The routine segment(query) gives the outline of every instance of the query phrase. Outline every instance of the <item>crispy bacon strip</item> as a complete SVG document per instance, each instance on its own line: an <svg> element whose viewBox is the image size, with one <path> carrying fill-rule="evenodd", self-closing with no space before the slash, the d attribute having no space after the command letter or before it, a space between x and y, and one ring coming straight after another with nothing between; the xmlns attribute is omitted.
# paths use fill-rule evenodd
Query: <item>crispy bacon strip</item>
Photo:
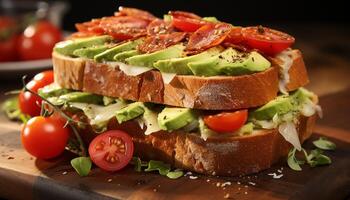
<svg viewBox="0 0 350 200"><path fill-rule="evenodd" d="M158 35L148 36L143 43L138 46L138 50L141 52L146 53L150 53L167 48L168 47L177 44L183 40L186 36L186 33L182 32L172 32L174 33L162 34Z"/></svg>
<svg viewBox="0 0 350 200"><path fill-rule="evenodd" d="M224 23L219 23L215 24L208 24L203 26L196 31L190 36L189 41L186 48L189 51L198 51L205 50L218 45L222 43L228 35L232 29L232 25Z"/></svg>

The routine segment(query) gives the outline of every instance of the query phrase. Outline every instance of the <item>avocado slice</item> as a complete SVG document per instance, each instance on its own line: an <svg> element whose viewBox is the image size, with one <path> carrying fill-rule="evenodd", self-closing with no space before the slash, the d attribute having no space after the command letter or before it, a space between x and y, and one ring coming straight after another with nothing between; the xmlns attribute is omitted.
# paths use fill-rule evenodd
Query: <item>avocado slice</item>
<svg viewBox="0 0 350 200"><path fill-rule="evenodd" d="M235 75L250 74L256 72L263 71L271 66L270 62L267 60L257 52L252 52L248 54L238 52L238 51L232 48L229 48L222 52L218 55L205 59L201 61L194 62L190 62L188 65L194 75L203 76L207 76L224 75L222 74L231 75Z"/></svg>
<svg viewBox="0 0 350 200"><path fill-rule="evenodd" d="M158 122L159 126L162 130L171 131L179 129L187 125L193 121L193 120L197 120L195 115L193 111L191 109L187 108L164 108L161 113L158 114Z"/></svg>
<svg viewBox="0 0 350 200"><path fill-rule="evenodd" d="M140 54L138 50L129 50L131 51L126 51L116 54L113 58L113 60L121 62L125 62L125 58L126 59L133 56L137 55L141 55Z"/></svg>
<svg viewBox="0 0 350 200"><path fill-rule="evenodd" d="M85 92L72 92L67 94L66 94L59 97L59 99L65 102L75 102L93 104L103 104L103 96L93 94Z"/></svg>
<svg viewBox="0 0 350 200"><path fill-rule="evenodd" d="M182 44L177 44L162 50L156 51L156 52L139 55L133 56L131 57L126 59L127 64L133 65L136 66L142 66L146 67L153 68L153 65L156 61L161 60L173 58L177 58L181 57L185 48L186 47Z"/></svg>
<svg viewBox="0 0 350 200"><path fill-rule="evenodd" d="M39 95L44 98L57 97L67 93L71 92L71 90L63 88L56 84L51 84L39 89L38 92Z"/></svg>
<svg viewBox="0 0 350 200"><path fill-rule="evenodd" d="M103 52L108 49L108 46L104 45L100 46L95 46L84 48L74 50L73 55L79 57L91 59L93 59L95 55L99 54L99 53Z"/></svg>
<svg viewBox="0 0 350 200"><path fill-rule="evenodd" d="M113 40L112 36L104 35L102 36L98 36L80 39L69 40L60 42L55 45L54 50L54 51L59 53L63 55L72 56L74 56L73 52L77 49L85 48L93 46L105 45L104 44L109 42Z"/></svg>
<svg viewBox="0 0 350 200"><path fill-rule="evenodd" d="M275 114L284 114L292 110L293 110L294 107L292 103L292 99L290 97L286 96L280 96L275 99L269 102L263 106L253 111L251 114L252 117L258 120L269 120L273 118Z"/></svg>
<svg viewBox="0 0 350 200"><path fill-rule="evenodd" d="M188 63L193 62L200 61L211 57L217 55L221 52L222 48L215 47L208 50L198 54L186 57L180 58L173 58L164 60L160 60L156 62L155 62L153 66L158 69L162 72L171 73L175 73L179 75L191 75L193 74L189 67L188 68Z"/></svg>
<svg viewBox="0 0 350 200"><path fill-rule="evenodd" d="M304 102L308 99L310 99L314 97L314 94L313 93L309 91L304 88L300 88L298 89L291 94L291 98L292 98L295 105L299 105Z"/></svg>
<svg viewBox="0 0 350 200"><path fill-rule="evenodd" d="M139 102L135 102L130 104L126 107L116 112L116 117L118 121L119 125L120 124L124 122L135 118L143 114L145 111L143 103Z"/></svg>
<svg viewBox="0 0 350 200"><path fill-rule="evenodd" d="M105 61L113 61L116 54L126 51L135 50L136 46L142 42L143 40L144 39L139 39L137 40L131 41L124 43L121 44L107 50L101 53L96 55L94 58L94 60L98 62Z"/></svg>
<svg viewBox="0 0 350 200"><path fill-rule="evenodd" d="M272 65L269 61L256 51L250 52L248 56L237 53L237 51L233 49L229 49L229 51L236 51L236 53L231 53L227 55L230 57L225 57L224 60L219 60L221 61L219 65L220 70L223 74L230 75L236 75L251 74L257 72L265 71L267 69ZM231 55L233 55L238 55L235 57Z"/></svg>

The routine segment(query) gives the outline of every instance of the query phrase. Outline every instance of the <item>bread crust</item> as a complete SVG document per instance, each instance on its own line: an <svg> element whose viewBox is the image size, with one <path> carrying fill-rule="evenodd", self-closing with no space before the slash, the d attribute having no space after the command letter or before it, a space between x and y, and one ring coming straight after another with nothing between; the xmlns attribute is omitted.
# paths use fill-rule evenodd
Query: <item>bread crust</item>
<svg viewBox="0 0 350 200"><path fill-rule="evenodd" d="M119 124L115 119L111 119L108 125L109 130L117 129L125 131L132 136L134 144L134 155L138 156L143 160L160 160L170 164L174 167L184 169L203 174L212 175L231 176L251 174L270 168L274 164L282 159L286 159L288 152L292 146L279 134L277 129L254 131L252 135L225 137L209 137L205 142L197 133L187 133L179 131L170 132L162 131L156 132L149 135L144 134L145 128L142 130L136 121L132 120ZM297 125L300 141L302 143L311 136L316 119L316 115L309 117L301 116ZM84 140L88 145L94 137L98 135L92 131L91 126L79 132Z"/></svg>
<svg viewBox="0 0 350 200"><path fill-rule="evenodd" d="M113 66L108 64L98 63L91 60L74 59L55 54L54 52L53 57L56 82L63 87L85 91L112 97L119 97L136 101L157 103L179 107L210 110L233 110L260 106L265 104L277 96L279 75L278 74L280 61L277 59L272 59L274 65L265 71L249 75L235 76L221 76L209 77L187 76L178 75L168 84L164 84L160 71L152 70L136 76L129 76L120 70L118 66ZM307 73L305 67L300 51L293 49L293 63L289 71L290 77L290 83L286 86L289 91L294 90L308 83Z"/></svg>

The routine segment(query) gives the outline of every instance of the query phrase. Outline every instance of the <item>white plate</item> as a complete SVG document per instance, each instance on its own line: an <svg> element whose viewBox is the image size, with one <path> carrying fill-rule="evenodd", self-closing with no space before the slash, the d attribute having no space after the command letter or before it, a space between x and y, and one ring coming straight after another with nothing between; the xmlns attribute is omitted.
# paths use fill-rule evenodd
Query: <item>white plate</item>
<svg viewBox="0 0 350 200"><path fill-rule="evenodd" d="M24 61L8 62L0 62L0 72L6 72L10 71L12 72L17 71L21 71L45 69L52 67L52 62L51 58L49 59L45 59L28 61Z"/></svg>

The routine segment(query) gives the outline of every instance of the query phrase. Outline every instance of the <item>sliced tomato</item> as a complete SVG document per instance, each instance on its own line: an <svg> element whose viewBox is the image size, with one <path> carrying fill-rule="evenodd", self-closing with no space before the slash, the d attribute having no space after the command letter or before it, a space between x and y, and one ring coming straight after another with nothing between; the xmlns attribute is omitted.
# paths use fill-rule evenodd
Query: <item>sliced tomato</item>
<svg viewBox="0 0 350 200"><path fill-rule="evenodd" d="M125 167L129 163L132 158L134 150L134 146L131 137L126 133L122 131L118 130L111 130L97 136L97 137L93 139L89 146L89 153L90 157L94 164L95 164L102 169L108 171L117 171Z"/></svg>
<svg viewBox="0 0 350 200"><path fill-rule="evenodd" d="M171 23L172 22L167 22L163 20L159 19L155 19L148 25L147 30L147 34L150 35L164 34L174 32L174 28Z"/></svg>
<svg viewBox="0 0 350 200"><path fill-rule="evenodd" d="M241 44L244 40L244 38L242 34L242 28L240 27L233 27L228 35L225 40L225 42L228 42L234 44Z"/></svg>
<svg viewBox="0 0 350 200"><path fill-rule="evenodd" d="M77 38L83 38L95 36L99 35L100 34L85 32L76 32L72 34L65 38L67 40Z"/></svg>
<svg viewBox="0 0 350 200"><path fill-rule="evenodd" d="M246 43L249 47L257 49L264 53L268 55L275 55L286 49L292 45L295 41L295 38L285 33L272 29L260 26L255 26L253 27L247 27L242 29L242 34L246 41L245 40Z"/></svg>
<svg viewBox="0 0 350 200"><path fill-rule="evenodd" d="M187 33L181 32L173 32L173 33L157 35L152 36L148 36L144 41L144 42L139 45L138 46L138 50L144 53L149 53L164 49L170 46L177 44L183 40L185 38L186 34Z"/></svg>
<svg viewBox="0 0 350 200"><path fill-rule="evenodd" d="M190 18L180 17L173 17L172 20L172 25L176 28L182 31L187 32L194 32L200 28L201 27L205 25L211 23L203 20Z"/></svg>
<svg viewBox="0 0 350 200"><path fill-rule="evenodd" d="M224 23L220 23L214 24L211 23L204 26L199 29L190 36L189 41L187 46L187 50L192 51L200 50L204 50L218 45L222 42L223 42L230 32L232 28L232 25Z"/></svg>
<svg viewBox="0 0 350 200"><path fill-rule="evenodd" d="M169 11L169 15L171 15L173 17L182 17L187 18L198 19L202 19L201 17L193 13L188 12L184 11Z"/></svg>
<svg viewBox="0 0 350 200"><path fill-rule="evenodd" d="M245 109L246 110L241 110L233 112L224 112L214 115L209 115L205 117L204 116L204 121L207 126L211 129L219 133L229 133L237 130L243 126L246 123L248 115L248 111Z"/></svg>
<svg viewBox="0 0 350 200"><path fill-rule="evenodd" d="M119 11L117 15L121 16L119 15L131 16L143 19L148 21L152 21L157 18L156 17L150 13L146 11L134 8L124 7L120 6L119 9Z"/></svg>
<svg viewBox="0 0 350 200"><path fill-rule="evenodd" d="M115 17L108 17L102 18L100 25L100 27L105 31L103 32L107 33L116 39L121 40L136 38L147 34L146 29L149 23L148 21L134 17L130 16L121 16L117 17L113 16Z"/></svg>

